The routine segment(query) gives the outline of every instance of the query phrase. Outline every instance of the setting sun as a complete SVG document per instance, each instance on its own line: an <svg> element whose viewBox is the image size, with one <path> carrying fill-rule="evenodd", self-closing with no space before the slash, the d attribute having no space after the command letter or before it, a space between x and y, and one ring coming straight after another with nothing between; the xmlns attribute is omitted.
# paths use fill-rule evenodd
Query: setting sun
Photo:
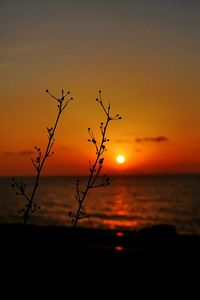
<svg viewBox="0 0 200 300"><path fill-rule="evenodd" d="M125 162L125 157L122 155L118 155L116 158L117 163L122 164Z"/></svg>

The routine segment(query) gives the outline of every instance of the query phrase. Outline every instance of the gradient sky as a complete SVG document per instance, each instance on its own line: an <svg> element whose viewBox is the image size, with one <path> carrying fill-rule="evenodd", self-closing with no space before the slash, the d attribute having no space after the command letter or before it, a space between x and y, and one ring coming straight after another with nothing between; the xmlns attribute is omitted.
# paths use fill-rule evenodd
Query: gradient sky
<svg viewBox="0 0 200 300"><path fill-rule="evenodd" d="M47 138L46 127L53 125L57 107L45 92L47 88L55 94L59 95L61 89L70 90L75 100L64 113L58 128L54 150L55 154L47 162L43 174L83 174L88 172L88 160L94 159L94 150L88 142L87 128L92 127L98 136L99 123L104 117L95 100L101 88L105 102L110 101L114 114L119 113L124 118L120 121L111 123L108 134L111 141L108 146L105 163L105 170L112 174L200 172L200 35L200 1L190 0L100 0L45 0L0 0L0 133L1 137L0 158L0 175L30 175L35 173L29 158L34 157L31 152L36 144L44 149ZM125 154L127 163L120 166L115 163L116 154Z"/></svg>

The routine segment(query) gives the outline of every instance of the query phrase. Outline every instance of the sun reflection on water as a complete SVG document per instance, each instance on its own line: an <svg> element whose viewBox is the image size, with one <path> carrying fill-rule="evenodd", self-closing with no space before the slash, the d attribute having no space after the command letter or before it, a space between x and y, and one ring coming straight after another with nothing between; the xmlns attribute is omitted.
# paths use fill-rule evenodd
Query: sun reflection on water
<svg viewBox="0 0 200 300"><path fill-rule="evenodd" d="M110 215L115 216L114 218L102 220L103 224L107 227L111 229L120 228L129 228L136 229L138 226L138 221L133 219L129 218L131 209L132 209L129 205L129 201L127 201L127 197L128 197L127 191L125 187L120 187L120 190L113 197L112 205L110 208Z"/></svg>
<svg viewBox="0 0 200 300"><path fill-rule="evenodd" d="M115 246L115 251L120 251L124 250L124 247L120 246Z"/></svg>

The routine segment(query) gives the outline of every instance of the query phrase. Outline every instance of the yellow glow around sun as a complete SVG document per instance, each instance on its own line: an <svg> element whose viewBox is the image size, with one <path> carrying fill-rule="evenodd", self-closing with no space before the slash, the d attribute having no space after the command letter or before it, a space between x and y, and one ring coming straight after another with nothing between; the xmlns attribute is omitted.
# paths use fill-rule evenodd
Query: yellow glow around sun
<svg viewBox="0 0 200 300"><path fill-rule="evenodd" d="M116 158L117 163L122 164L125 162L125 157L122 155L118 155Z"/></svg>

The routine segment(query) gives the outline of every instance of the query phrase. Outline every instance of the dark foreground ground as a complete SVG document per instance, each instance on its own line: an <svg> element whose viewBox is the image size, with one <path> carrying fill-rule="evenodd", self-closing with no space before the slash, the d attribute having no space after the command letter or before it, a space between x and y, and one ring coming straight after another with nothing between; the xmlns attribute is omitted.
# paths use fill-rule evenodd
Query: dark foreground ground
<svg viewBox="0 0 200 300"><path fill-rule="evenodd" d="M17 280L24 286L25 283L33 289L32 284L39 284L38 288L44 285L44 281L48 278L46 289L50 290L54 285L56 281L62 284L63 289L66 285L70 289L71 283L76 285L81 282L84 287L93 284L97 286L99 291L106 286L117 291L120 287L126 290L137 286L136 282L140 284L144 287L144 283L149 284L158 291L158 281L160 280L165 290L172 288L172 283L176 288L178 279L180 283L180 289L188 285L188 281L192 278L193 285L196 286L195 280L199 280L200 260L200 236L178 235L174 227L163 225L159 225L151 228L147 228L140 231L121 231L85 229L81 228L75 229L66 227L46 226L38 226L32 225L25 227L19 224L0 224L0 270L6 283ZM48 283L52 281L52 285Z"/></svg>
<svg viewBox="0 0 200 300"><path fill-rule="evenodd" d="M149 258L153 259L158 258L164 259L168 258L186 260L192 258L198 260L200 259L200 236L182 235L177 235L175 227L166 225L158 225L150 228L146 228L139 231L118 231L90 229L79 228L77 229L65 227L49 226L41 226L29 225L25 227L20 224L0 224L1 249L2 253L8 254L12 251L12 256L19 255L27 255L27 253L34 253L34 255L40 257L50 255L54 260L57 254L65 260L70 257L83 257L87 256L91 258L107 258L116 260L129 258L129 261L141 258Z"/></svg>
<svg viewBox="0 0 200 300"><path fill-rule="evenodd" d="M1 279L0 284L1 288L9 284L9 288L6 287L6 293L13 291L21 295L28 286L30 296L36 290L37 296L41 294L40 290L43 289L45 294L51 295L53 288L57 293L62 292L66 299L73 297L78 294L85 297L95 299L107 299L109 291L118 298L121 290L122 299L126 299L130 295L135 295L136 289L139 289L140 297L143 292L153 295L158 294L159 298L167 293L174 294L174 287L179 293L188 287L191 299L191 294L199 284L200 256L200 236L177 235L175 228L171 226L161 225L139 231L118 231L85 229L81 228L77 229L52 226L25 226L18 224L0 224L0 263ZM192 290L187 284L192 280ZM17 281L17 289L12 288ZM64 297L56 295L56 300Z"/></svg>

